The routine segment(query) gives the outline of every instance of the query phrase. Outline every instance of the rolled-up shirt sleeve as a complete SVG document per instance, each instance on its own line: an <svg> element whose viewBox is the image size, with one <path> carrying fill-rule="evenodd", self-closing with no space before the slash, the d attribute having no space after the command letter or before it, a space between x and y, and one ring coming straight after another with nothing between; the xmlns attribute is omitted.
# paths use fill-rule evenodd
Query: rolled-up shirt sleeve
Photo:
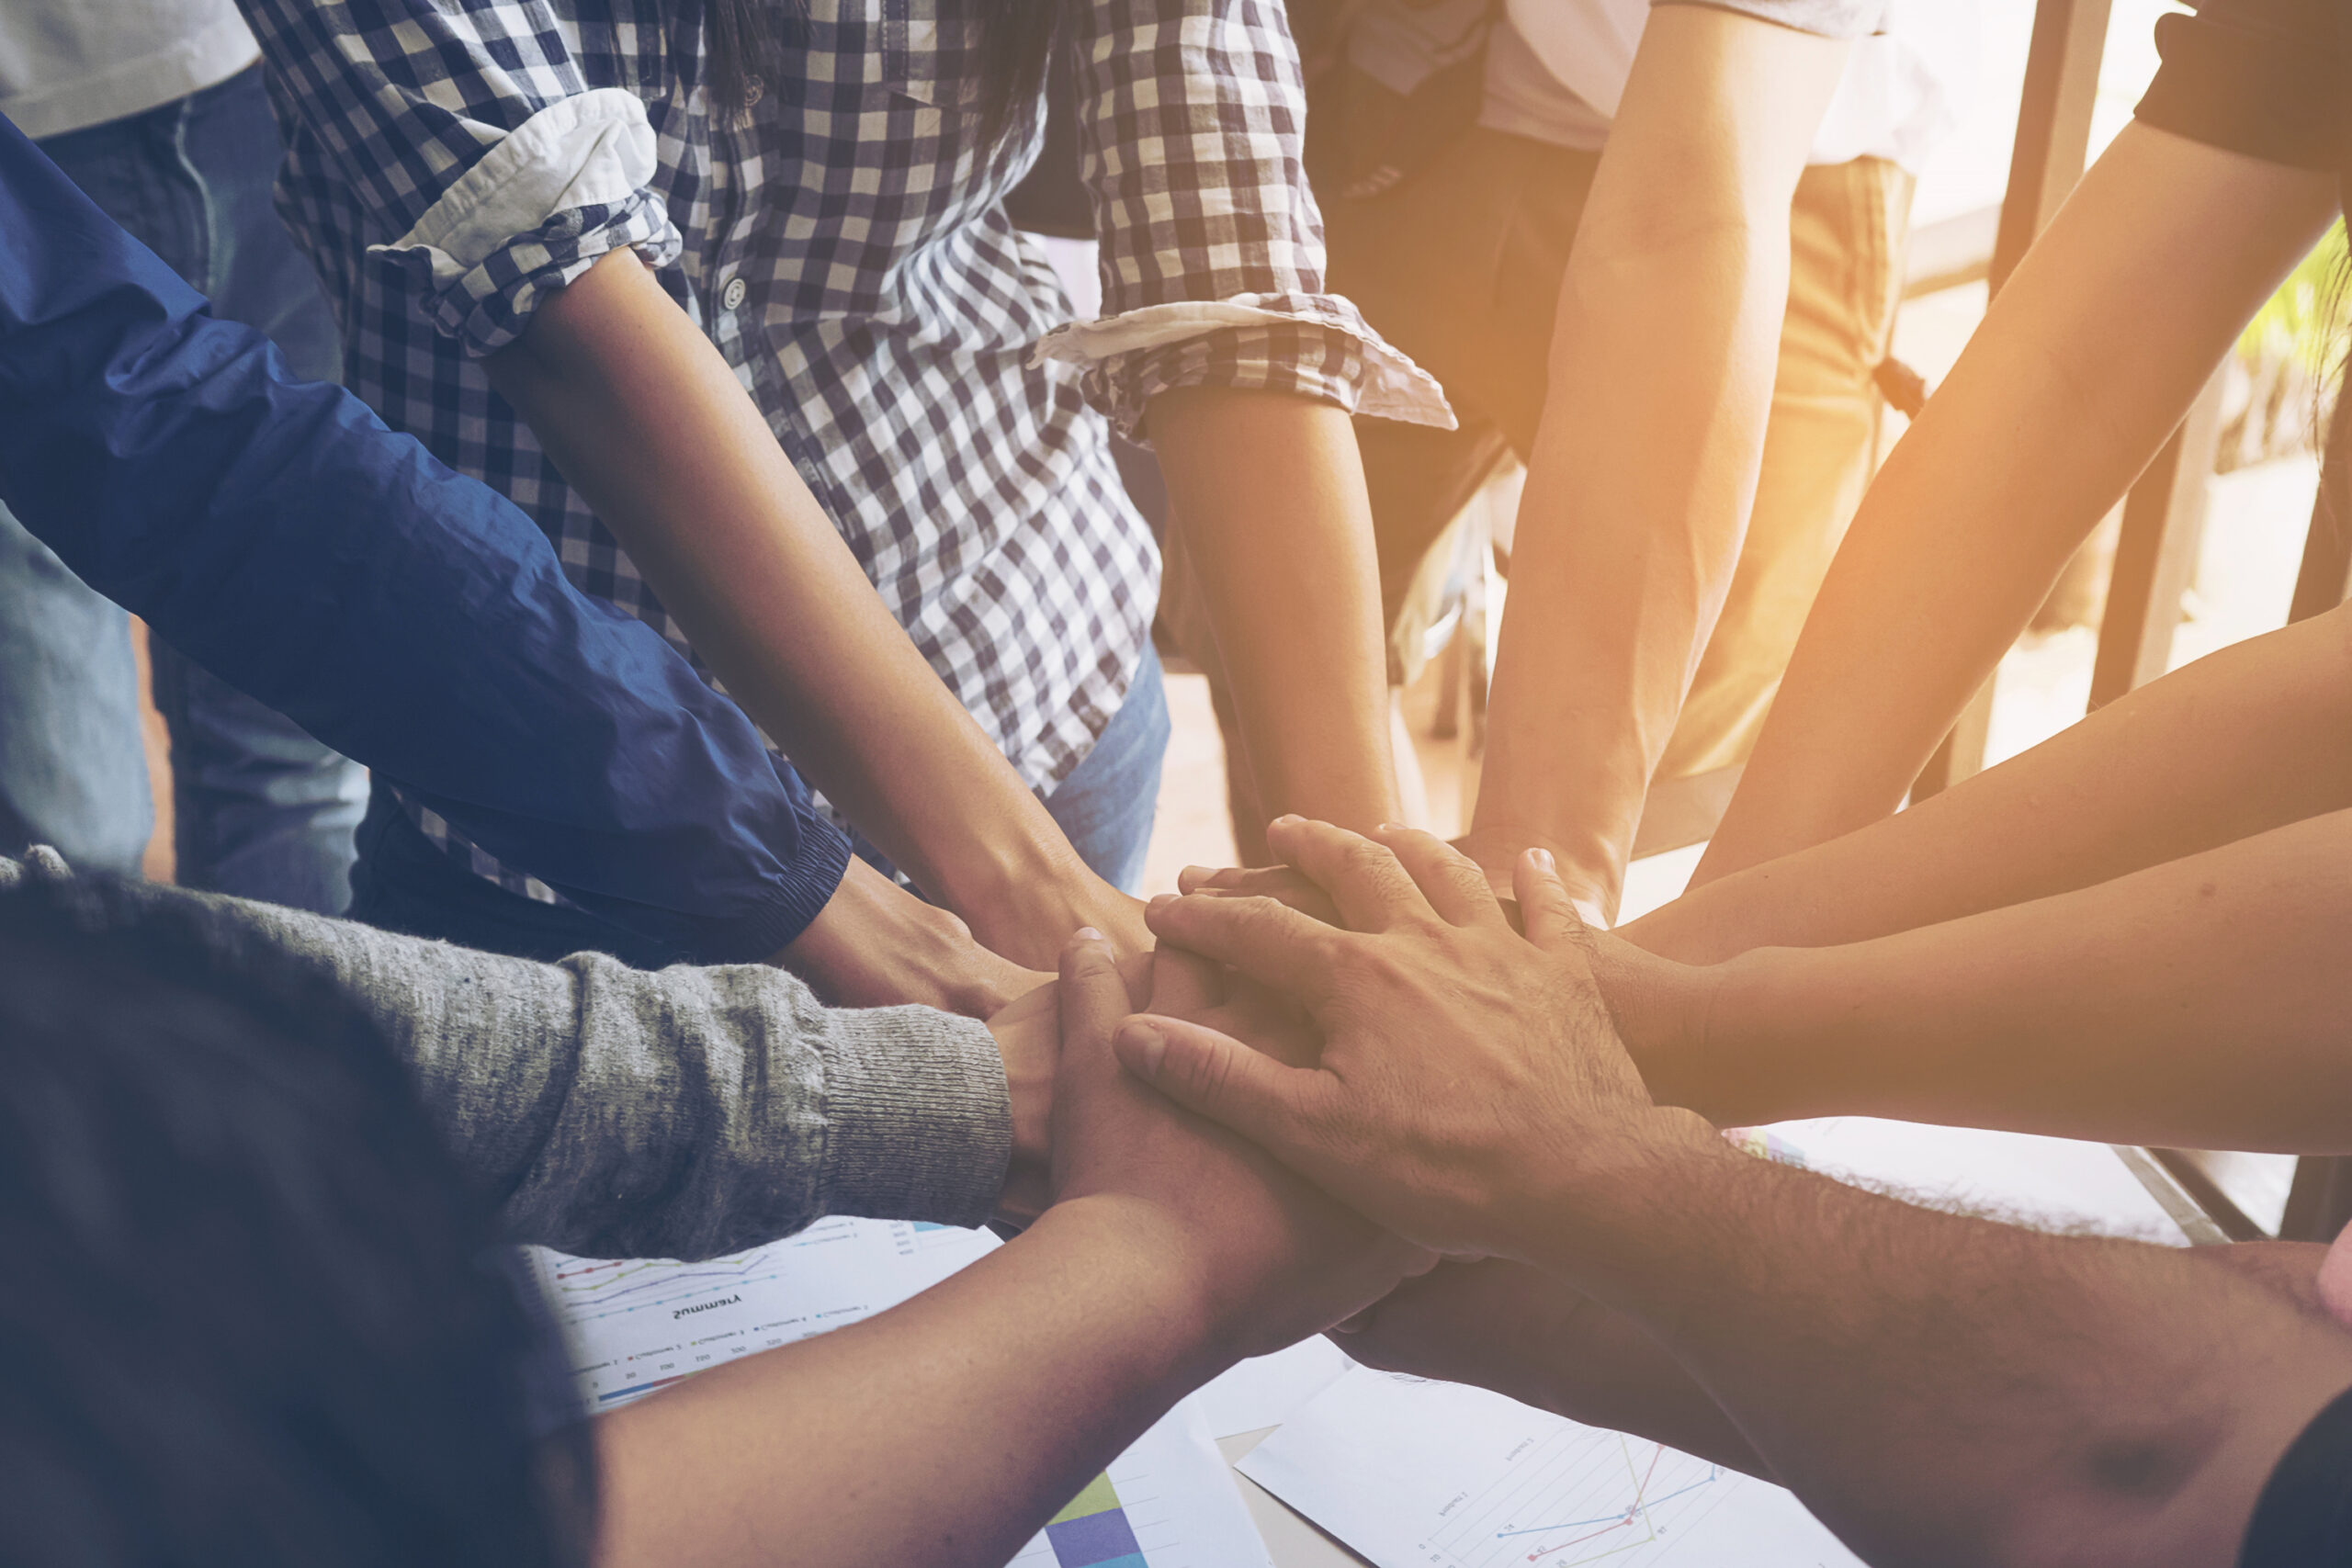
<svg viewBox="0 0 2352 1568"><path fill-rule="evenodd" d="M1693 5L1740 14L1798 30L1826 37L1849 39L1868 36L1883 27L1889 0L1653 0L1654 6Z"/></svg>
<svg viewBox="0 0 2352 1568"><path fill-rule="evenodd" d="M450 471L338 387L298 381L259 333L210 318L201 298L105 216L14 128L0 120L0 499L94 589L132 611L187 656L383 775L503 862L526 870L579 906L678 954L716 962L765 958L793 940L833 895L846 864L847 845L738 707L706 684L652 628L572 587L546 536L503 495Z"/></svg>
<svg viewBox="0 0 2352 1568"><path fill-rule="evenodd" d="M1380 337L1346 299L1325 291L1323 227L1303 169L1304 88L1283 10L1273 0L1091 0L1079 7L1074 35L1081 171L1092 202L1101 251L1104 317L1046 335L1040 355L1078 367L1082 392L1126 434L1142 438L1149 399L1177 386L1209 385L1295 392L1364 414L1451 427L1454 420L1436 382Z"/></svg>
<svg viewBox="0 0 2352 1568"><path fill-rule="evenodd" d="M539 304L611 251L632 247L655 266L675 260L683 242L651 182L657 170L656 140L641 101L622 87L589 84L564 51L561 36L537 6L436 5L430 0L241 0L271 65L280 97L334 162L338 175L365 197L378 232L368 250L406 276L419 314L477 356L497 351L523 332Z"/></svg>
<svg viewBox="0 0 2352 1568"><path fill-rule="evenodd" d="M2165 15L2156 22L2155 36L2162 65L2134 113L2140 122L2231 152L2292 167L2333 170L2352 164L2346 102L2341 87L2345 44L2337 6L2331 0L2209 0L2197 13Z"/></svg>

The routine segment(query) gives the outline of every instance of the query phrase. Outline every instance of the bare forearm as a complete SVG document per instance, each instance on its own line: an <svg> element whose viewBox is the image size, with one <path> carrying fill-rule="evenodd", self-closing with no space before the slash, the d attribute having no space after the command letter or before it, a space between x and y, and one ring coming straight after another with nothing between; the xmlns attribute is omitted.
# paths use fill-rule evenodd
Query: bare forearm
<svg viewBox="0 0 2352 1568"><path fill-rule="evenodd" d="M1787 288L1789 206L1813 130L1845 55L1840 45L1724 11L1674 6L1652 16L1572 251L1555 321L1546 398L1515 537L1511 602L1500 635L1487 759L1473 827L1491 868L1531 842L1553 848L1572 887L1589 903L1612 911L1644 797L1730 582L1755 489Z"/></svg>
<svg viewBox="0 0 2352 1568"><path fill-rule="evenodd" d="M2075 548L2155 452L2246 321L2335 214L2333 180L2132 126L2103 156L2004 288L1962 359L1879 474L1825 581L1742 784L1699 873L1702 882L1847 832L1892 811L1944 732L2008 647Z"/></svg>
<svg viewBox="0 0 2352 1568"><path fill-rule="evenodd" d="M1736 231L1710 236L1604 289L1572 274L1558 324L1560 343L1515 540L1510 606L1501 630L1490 714L1488 753L1473 828L1553 849L1579 894L1612 910L1643 798L1687 690L1695 657L1726 592L1751 496L1785 281L1785 261ZM1723 386L1728 407L1697 406L1691 386Z"/></svg>
<svg viewBox="0 0 2352 1568"><path fill-rule="evenodd" d="M1224 667L1229 672L1243 746L1264 817L1293 813L1362 828L1395 818L1397 804L1389 735L1380 591L1366 494L1351 420L1343 412L1297 396L1217 388L1183 388L1162 393L1150 405L1152 433Z"/></svg>
<svg viewBox="0 0 2352 1568"><path fill-rule="evenodd" d="M2341 1108L2352 1100L2352 1065L2343 1049L2344 1020L2352 1014L2352 970L2342 962L2342 932L2352 929L2352 810L2317 818L2080 890L1869 942L1815 949L1758 949L1717 971L1703 1048L1678 1061L1671 1051L1643 1062L1655 1089L1731 1124L1841 1112L1998 1127L2113 1142L2315 1152L2352 1147Z"/></svg>
<svg viewBox="0 0 2352 1568"><path fill-rule="evenodd" d="M597 1558L607 1568L658 1563L684 1568L787 1562L808 1568L865 1568L875 1563L1001 1564L1180 1394L1219 1368L1188 1294L1114 1216L1071 1205L1051 1212L1020 1239L912 1301L864 1324L724 1367L604 1419L598 1428L603 1504Z"/></svg>
<svg viewBox="0 0 2352 1568"><path fill-rule="evenodd" d="M1760 945L1809 947L1850 942L2077 888L2352 804L2352 612L2339 611L2225 649L2121 698L2041 746L1905 811L1831 840L1700 886L1621 932L1645 948L1689 962L1710 963Z"/></svg>
<svg viewBox="0 0 2352 1568"><path fill-rule="evenodd" d="M2055 1237L1916 1209L1717 1148L1704 1141L1649 1164L1621 1206L1564 1227L1553 1269L1639 1318L1717 1399L1780 1478L1867 1559L1883 1563L2225 1564L2232 1562L2264 1480L2301 1426L2352 1379L2352 1338L2292 1299L2210 1258L2132 1244Z"/></svg>
<svg viewBox="0 0 2352 1568"><path fill-rule="evenodd" d="M621 543L733 694L790 754L799 769L926 889L982 923L1011 895L1071 875L1074 858L1041 807L893 619L725 362L630 254L616 253L548 302L521 341L488 362L494 386L524 414L543 446Z"/></svg>

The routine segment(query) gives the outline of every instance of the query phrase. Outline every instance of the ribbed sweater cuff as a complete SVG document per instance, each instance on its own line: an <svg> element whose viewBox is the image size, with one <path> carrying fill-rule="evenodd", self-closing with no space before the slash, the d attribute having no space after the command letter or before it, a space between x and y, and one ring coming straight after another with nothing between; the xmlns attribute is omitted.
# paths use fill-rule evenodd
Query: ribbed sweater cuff
<svg viewBox="0 0 2352 1568"><path fill-rule="evenodd" d="M1012 1152L1011 1103L1001 1055L986 1024L922 1006L832 1011L825 1052L828 1141L817 1197L821 1213L972 1226L987 1221L996 1205Z"/></svg>

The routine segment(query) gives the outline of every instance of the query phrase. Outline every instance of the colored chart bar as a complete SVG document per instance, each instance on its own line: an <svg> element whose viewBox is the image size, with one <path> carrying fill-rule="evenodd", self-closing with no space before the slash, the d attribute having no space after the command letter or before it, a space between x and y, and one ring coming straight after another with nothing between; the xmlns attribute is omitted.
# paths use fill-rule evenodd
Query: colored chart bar
<svg viewBox="0 0 2352 1568"><path fill-rule="evenodd" d="M1110 1478L1106 1473L1098 1475L1048 1523L1046 1533L1056 1555L1057 1568L1148 1568Z"/></svg>

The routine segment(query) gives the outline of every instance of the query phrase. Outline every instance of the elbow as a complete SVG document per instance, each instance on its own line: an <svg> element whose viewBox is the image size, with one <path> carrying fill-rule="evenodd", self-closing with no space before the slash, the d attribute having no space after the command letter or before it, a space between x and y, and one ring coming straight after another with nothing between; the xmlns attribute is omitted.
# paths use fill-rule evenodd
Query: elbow
<svg viewBox="0 0 2352 1568"><path fill-rule="evenodd" d="M1996 1568L2069 1568L2086 1562L2111 1564L2114 1568L2201 1562L2226 1562L2234 1558L2239 1527L2212 1508L2204 1482L2221 1436L2215 1429L2098 1433L2060 1461L2050 1485L1991 1522L1981 1561Z"/></svg>

